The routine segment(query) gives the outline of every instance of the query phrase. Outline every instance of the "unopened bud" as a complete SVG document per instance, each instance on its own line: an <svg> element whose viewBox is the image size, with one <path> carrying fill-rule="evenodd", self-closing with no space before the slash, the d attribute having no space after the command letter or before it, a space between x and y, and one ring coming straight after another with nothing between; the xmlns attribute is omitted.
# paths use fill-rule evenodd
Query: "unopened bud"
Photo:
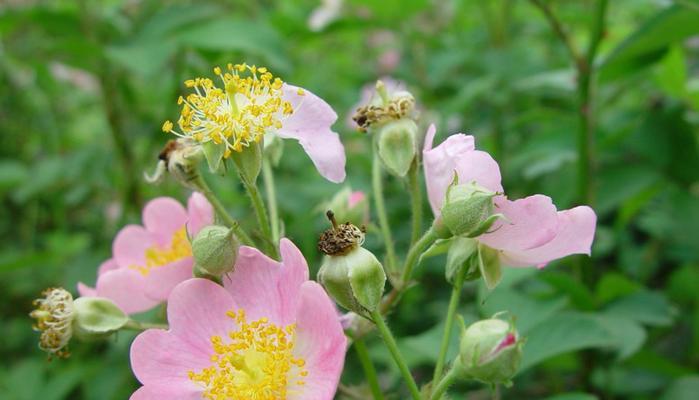
<svg viewBox="0 0 699 400"><path fill-rule="evenodd" d="M517 332L511 324L499 319L489 319L476 322L462 331L459 354L455 362L455 367L460 369L465 377L488 383L496 384L501 383L508 384L517 371L521 362L523 341L519 337Z"/></svg>
<svg viewBox="0 0 699 400"><path fill-rule="evenodd" d="M497 194L481 187L474 183L460 184L456 181L447 189L446 198L441 210L441 220L452 235L457 236L476 237L486 232L501 215L499 214L494 214L494 208L493 197Z"/></svg>
<svg viewBox="0 0 699 400"><path fill-rule="evenodd" d="M388 122L377 129L377 143L379 155L386 169L395 176L402 177L406 175L417 153L417 126L413 120L408 118L405 118Z"/></svg>
<svg viewBox="0 0 699 400"><path fill-rule="evenodd" d="M219 277L233 270L237 256L239 245L233 233L232 229L221 226L211 225L201 229L192 242L192 252L195 264L194 270L196 275L202 277Z"/></svg>
<svg viewBox="0 0 699 400"><path fill-rule="evenodd" d="M318 279L332 297L343 307L364 316L377 309L384 291L386 277L383 267L376 257L369 251L361 247L364 239L364 234L360 229L349 223L338 225L331 211L327 213L334 226L322 234L319 243L319 249L327 255L318 273Z"/></svg>
<svg viewBox="0 0 699 400"><path fill-rule="evenodd" d="M322 210L332 209L337 220L350 222L355 225L360 225L368 223L369 217L369 206L367 196L364 192L358 191L354 191L348 186L346 186L338 192L327 202L322 205Z"/></svg>

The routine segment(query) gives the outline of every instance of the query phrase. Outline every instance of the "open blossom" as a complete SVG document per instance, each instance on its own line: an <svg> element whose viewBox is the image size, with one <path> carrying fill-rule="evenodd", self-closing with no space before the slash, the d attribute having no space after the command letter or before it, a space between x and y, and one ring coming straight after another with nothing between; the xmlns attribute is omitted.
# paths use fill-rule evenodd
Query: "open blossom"
<svg viewBox="0 0 699 400"><path fill-rule="evenodd" d="M192 279L182 283L173 290L168 302L169 330L151 329L139 334L131 348L131 363L134 373L143 386L132 395L131 400L192 399L242 400L247 399L271 400L282 399L329 400L334 396L344 361L346 342L337 310L321 286L308 280L308 268L304 257L291 241L283 238L280 243L281 262L274 261L252 247L242 247L233 272L224 278L223 287L204 279Z"/></svg>
<svg viewBox="0 0 699 400"><path fill-rule="evenodd" d="M331 130L331 125L337 120L337 115L327 103L309 91L286 83L263 67L250 66L246 64L228 64L225 70L219 67L214 68L214 73L220 78L223 88L217 87L212 79L206 78L196 78L185 81L185 86L193 89L193 93L179 97L178 102L182 107L177 123L179 131L170 120L163 124L163 131L204 144L211 143L222 147L222 155L227 158L234 152L241 152L254 143L259 143L267 133L283 138L298 140L315 165L321 175L333 182L342 182L345 177L345 151L338 134Z"/></svg>
<svg viewBox="0 0 699 400"><path fill-rule="evenodd" d="M537 266L542 267L551 261L572 254L589 254L595 230L596 216L593 210L586 206L579 206L568 210L558 211L548 196L536 195L513 201L501 194L494 198L495 212L503 214L505 218L498 221L485 233L476 238L481 243L499 251L501 259L505 264L513 266ZM433 124L427 132L423 153L425 174L429 201L436 218L439 217L447 190L456 173L460 183L474 182L478 185L493 192L502 193L501 177L498 164L488 153L476 150L473 136L461 134L452 135L439 145L433 148L433 142L436 130Z"/></svg>
<svg viewBox="0 0 699 400"><path fill-rule="evenodd" d="M79 282L78 290L82 296L97 296L111 299L127 314L145 311L166 300L171 290L179 283L192 277L193 260L191 247L188 237L194 237L203 227L213 223L213 208L202 194L195 192L189 197L187 210L175 199L167 197L156 198L148 203L143 210L143 225L129 225L120 230L113 243L113 257L102 264L99 269L95 288L91 288Z"/></svg>

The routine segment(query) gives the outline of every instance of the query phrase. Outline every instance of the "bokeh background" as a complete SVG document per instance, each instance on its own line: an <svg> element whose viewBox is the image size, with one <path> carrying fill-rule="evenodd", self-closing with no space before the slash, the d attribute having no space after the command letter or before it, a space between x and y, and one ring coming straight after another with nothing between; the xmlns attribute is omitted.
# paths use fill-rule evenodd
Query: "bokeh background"
<svg viewBox="0 0 699 400"><path fill-rule="evenodd" d="M518 0L353 0L301 1L3 0L0 4L0 396L1 400L126 399L137 384L128 367L129 333L107 342L73 344L71 359L46 362L28 317L32 300L47 286L63 286L74 292L78 280L93 284L97 265L109 256L112 237L124 223L138 222L141 205L158 194L185 199L188 193L170 180L157 187L146 184L141 175L155 167L157 153L169 137L159 130L164 119L177 117L176 99L186 78L211 74L212 66L243 61L269 67L276 74L325 98L340 114L336 125L348 152L348 181L354 189L369 191L370 140L346 123L364 85L386 75L404 81L420 103L422 123L437 122L439 141L451 133L468 132L500 162L506 189L513 198L541 192L553 197L559 209L582 203L581 186L598 214L599 224L591 262L571 256L540 271L507 269L504 283L490 294L476 282L468 284L459 312L469 321L506 309L515 316L521 333L528 338L523 367L511 388L498 391L499 398L577 400L610 399L691 399L699 392L699 106L699 2L695 0L609 0L604 24L596 25L596 0L538 1L551 9L583 58L598 25L600 37L589 107L581 110L580 80L568 51L534 1ZM449 290L443 278L443 258L428 259L418 271L425 283L410 290L390 320L419 382L427 382L436 357ZM277 173L279 200L286 233L301 247L315 271L320 263L314 240L325 225L320 206L342 187L321 179L298 145L289 141ZM409 239L409 199L403 181L388 179L388 207L399 247L403 252ZM208 177L233 214L252 225L243 190L234 176ZM589 112L594 145L589 158L594 172L581 183L577 173L582 110ZM383 385L403 398L401 381L380 341L368 342ZM366 393L356 356L349 352L340 398ZM491 398L491 391L480 384L457 384L453 398L471 390L470 400ZM380 253L380 236L370 234L366 245ZM159 318L157 309L146 318Z"/></svg>

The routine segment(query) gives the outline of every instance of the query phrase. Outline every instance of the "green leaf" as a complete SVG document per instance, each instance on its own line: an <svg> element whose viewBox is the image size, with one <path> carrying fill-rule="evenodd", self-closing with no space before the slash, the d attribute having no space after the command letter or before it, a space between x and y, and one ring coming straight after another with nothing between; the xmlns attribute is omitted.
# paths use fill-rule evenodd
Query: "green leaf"
<svg viewBox="0 0 699 400"><path fill-rule="evenodd" d="M643 287L639 284L631 280L624 275L615 272L611 272L602 276L597 285L595 297L598 304L606 304L615 299L638 292Z"/></svg>
<svg viewBox="0 0 699 400"><path fill-rule="evenodd" d="M693 375L680 378L674 381L664 392L660 399L663 400L695 400L699 391L699 375Z"/></svg>
<svg viewBox="0 0 699 400"><path fill-rule="evenodd" d="M582 393L568 393L566 394L558 395L551 397L546 398L545 400L596 400L599 398L593 395Z"/></svg>
<svg viewBox="0 0 699 400"><path fill-rule="evenodd" d="M643 291L622 298L612 303L605 311L605 315L616 316L633 320L646 325L657 326L667 326L671 325L677 312L675 308L671 305L663 294L654 292Z"/></svg>
<svg viewBox="0 0 699 400"><path fill-rule="evenodd" d="M487 316L491 316L499 312L506 311L510 315L516 319L516 325L519 332L526 336L528 332L535 328L541 323L551 318L565 307L567 303L567 299L560 297L546 300L534 299L515 290L503 287L505 285L500 285L497 290L490 292L480 301L481 305L481 315Z"/></svg>
<svg viewBox="0 0 699 400"><path fill-rule="evenodd" d="M662 10L643 24L612 51L601 63L600 80L610 80L635 71L659 60L666 52L669 46L695 34L699 33L699 25L697 21L699 17L699 12L691 8L678 5L673 5Z"/></svg>

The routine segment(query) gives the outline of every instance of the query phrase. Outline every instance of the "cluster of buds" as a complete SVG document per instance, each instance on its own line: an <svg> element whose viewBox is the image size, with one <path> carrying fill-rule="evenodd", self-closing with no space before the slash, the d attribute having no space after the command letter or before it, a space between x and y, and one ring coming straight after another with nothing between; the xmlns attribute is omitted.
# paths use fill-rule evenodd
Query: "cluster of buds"
<svg viewBox="0 0 699 400"><path fill-rule="evenodd" d="M40 332L39 347L51 356L65 358L71 355L67 347L74 336L78 338L86 340L106 337L122 328L129 320L128 316L111 301L105 298L93 297L81 297L74 300L69 292L61 288L49 288L42 292L42 297L34 301L35 309L30 313L30 317L36 320L34 329Z"/></svg>
<svg viewBox="0 0 699 400"><path fill-rule="evenodd" d="M370 313L377 310L383 294L386 280L386 275L382 265L372 253L361 246L364 240L364 231L351 223L338 224L332 211L328 211L327 215L332 224L332 228L325 231L319 239L318 249L326 255L325 259L318 273L318 280L325 288L328 293L343 307L360 315L368 317Z"/></svg>

